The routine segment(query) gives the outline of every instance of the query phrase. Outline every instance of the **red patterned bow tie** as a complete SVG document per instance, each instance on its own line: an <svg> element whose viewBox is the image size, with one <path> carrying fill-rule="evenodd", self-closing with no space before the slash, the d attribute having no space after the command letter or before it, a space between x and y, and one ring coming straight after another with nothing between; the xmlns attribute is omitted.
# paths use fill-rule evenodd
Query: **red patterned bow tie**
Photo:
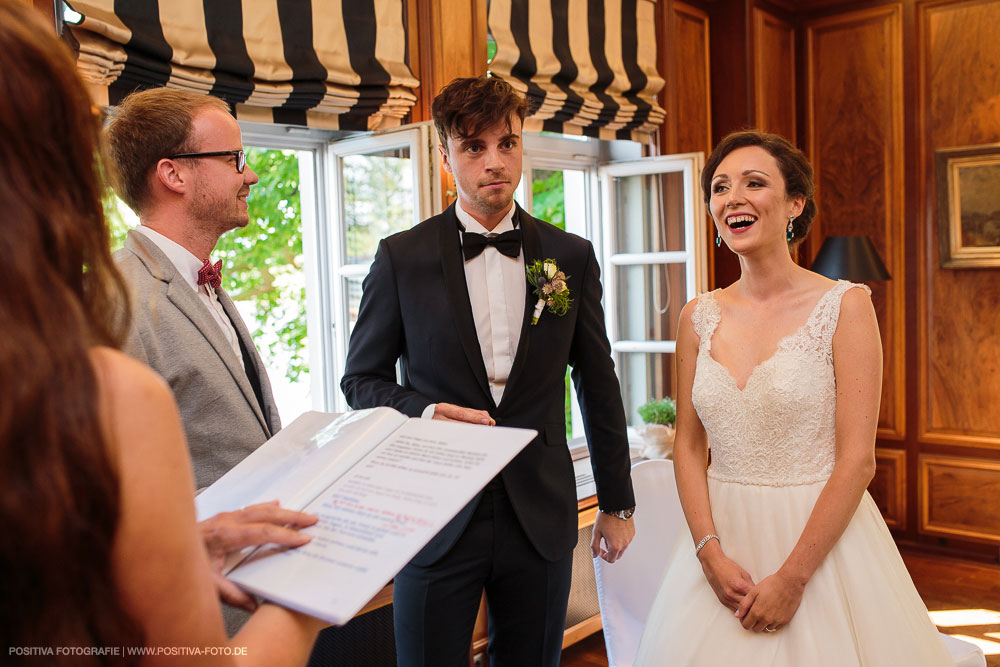
<svg viewBox="0 0 1000 667"><path fill-rule="evenodd" d="M220 288L221 283L221 274L222 262L221 260L212 265L208 259L203 259L203 265L198 271L197 286L208 284L214 289Z"/></svg>

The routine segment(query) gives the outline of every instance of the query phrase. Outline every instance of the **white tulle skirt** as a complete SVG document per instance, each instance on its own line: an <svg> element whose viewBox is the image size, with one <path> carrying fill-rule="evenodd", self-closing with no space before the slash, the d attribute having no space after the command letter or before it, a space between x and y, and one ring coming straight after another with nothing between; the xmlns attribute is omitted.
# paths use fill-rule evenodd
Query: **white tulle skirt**
<svg viewBox="0 0 1000 667"><path fill-rule="evenodd" d="M644 631L635 665L639 666L772 667L844 667L947 666L953 664L919 596L874 501L867 492L845 532L807 585L799 608L789 624L775 633L754 633L744 629L731 611L720 603L708 583L688 538L679 540ZM758 582L779 568L799 538L825 482L800 486L768 487L725 482L708 479L713 518L725 552Z"/></svg>

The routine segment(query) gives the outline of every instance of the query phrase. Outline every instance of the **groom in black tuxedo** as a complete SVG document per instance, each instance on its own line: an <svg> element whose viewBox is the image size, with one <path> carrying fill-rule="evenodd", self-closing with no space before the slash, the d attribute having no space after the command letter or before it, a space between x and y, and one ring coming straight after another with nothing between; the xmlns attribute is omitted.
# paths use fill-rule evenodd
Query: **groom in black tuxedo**
<svg viewBox="0 0 1000 667"><path fill-rule="evenodd" d="M490 617L488 650L493 667L557 666L559 661L578 526L574 471L567 446L564 412L564 376L569 364L583 414L601 511L594 526L592 552L610 562L617 561L635 533L631 516L634 506L624 410L604 325L598 264L591 243L530 216L512 201L522 170L521 128L526 109L524 99L503 80L481 77L454 80L437 95L432 106L444 168L455 177L458 203L409 230L382 240L367 278L341 386L352 408L388 405L408 415L536 429L540 434L394 578L394 613L399 666L466 667L476 612L485 589ZM538 298L525 280L526 266L551 258L565 274L572 302L565 315L543 310L536 324L531 323ZM401 359L401 380L397 384L396 363Z"/></svg>

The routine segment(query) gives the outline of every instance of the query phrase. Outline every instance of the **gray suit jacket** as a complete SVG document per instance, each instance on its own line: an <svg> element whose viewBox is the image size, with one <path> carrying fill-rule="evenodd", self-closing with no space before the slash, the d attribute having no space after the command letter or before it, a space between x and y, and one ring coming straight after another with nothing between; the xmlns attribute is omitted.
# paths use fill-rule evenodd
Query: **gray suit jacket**
<svg viewBox="0 0 1000 667"><path fill-rule="evenodd" d="M122 249L115 253L115 260L131 290L133 309L132 325L124 351L157 371L169 384L179 407L199 489L210 485L279 430L281 426L267 374L248 331L230 298L220 286L215 292L248 353L259 377L264 405L259 407L251 384L237 356L210 312L162 251L143 234L130 230Z"/></svg>

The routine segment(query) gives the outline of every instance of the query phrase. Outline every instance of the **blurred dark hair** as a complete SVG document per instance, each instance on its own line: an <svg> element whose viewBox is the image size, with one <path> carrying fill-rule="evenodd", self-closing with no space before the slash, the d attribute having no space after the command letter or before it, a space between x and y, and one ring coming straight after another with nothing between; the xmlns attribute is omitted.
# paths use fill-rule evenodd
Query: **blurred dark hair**
<svg viewBox="0 0 1000 667"><path fill-rule="evenodd" d="M805 154L780 135L767 133L756 130L745 130L731 133L718 143L705 163L701 176L701 185L706 206L710 203L711 195L711 182L719 165L730 152L743 147L757 146L762 148L775 158L785 182L787 197L802 196L805 201L803 211L793 222L794 244L801 242L807 235L817 211L814 194L813 170Z"/></svg>
<svg viewBox="0 0 1000 667"><path fill-rule="evenodd" d="M0 522L0 644L8 646L117 646L142 644L142 634L118 599L111 555L119 516L119 477L100 420L96 375L89 352L94 345L118 346L129 318L125 286L112 261L102 205L102 189L98 163L99 121L70 54L33 8L9 0L0 0L0 99L6 100L0 107L0 258ZM46 664L87 665L107 662L99 657L46 656ZM6 656L5 664L38 660L32 656Z"/></svg>
<svg viewBox="0 0 1000 667"><path fill-rule="evenodd" d="M448 150L448 140L453 137L466 139L499 122L505 122L510 129L511 116L515 116L523 123L527 109L526 100L508 82L496 77L480 77L456 78L442 88L432 102L432 114L441 144Z"/></svg>

